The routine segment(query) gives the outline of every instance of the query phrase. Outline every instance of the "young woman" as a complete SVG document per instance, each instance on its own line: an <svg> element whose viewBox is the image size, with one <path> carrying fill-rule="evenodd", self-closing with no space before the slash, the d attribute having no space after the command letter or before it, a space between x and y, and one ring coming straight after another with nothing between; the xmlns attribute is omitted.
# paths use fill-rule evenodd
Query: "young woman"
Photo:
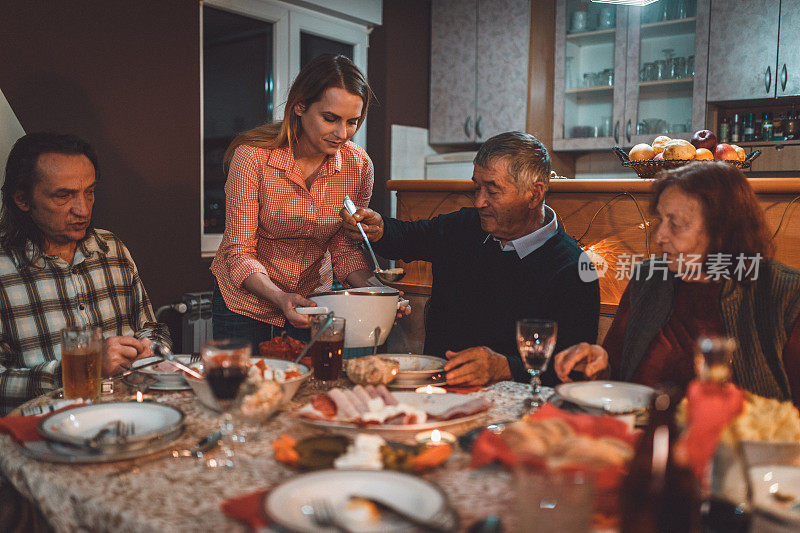
<svg viewBox="0 0 800 533"><path fill-rule="evenodd" d="M229 169L226 187L226 222L223 240L210 268L217 280L212 305L214 338L248 338L256 348L258 343L286 331L293 337L307 338L308 316L295 313L295 307L315 305L305 297L312 293L331 289L333 277L350 286L364 286L372 275L358 243L347 238L341 231L340 211L346 194L360 207L366 207L370 200L374 179L373 165L365 151L350 140L364 121L373 95L365 77L350 60L343 56L323 55L313 60L300 71L290 90L282 121L263 125L238 135L224 155Z"/></svg>

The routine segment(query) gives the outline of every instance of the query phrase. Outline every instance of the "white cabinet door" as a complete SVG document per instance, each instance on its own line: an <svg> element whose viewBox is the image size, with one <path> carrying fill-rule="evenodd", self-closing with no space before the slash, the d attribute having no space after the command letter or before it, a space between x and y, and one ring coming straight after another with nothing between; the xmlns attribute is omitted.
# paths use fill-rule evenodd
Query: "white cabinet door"
<svg viewBox="0 0 800 533"><path fill-rule="evenodd" d="M479 0L477 19L477 71L476 75L477 101L475 124L476 141L481 142L499 133L512 130L525 131L529 61L530 15L530 0Z"/></svg>
<svg viewBox="0 0 800 533"><path fill-rule="evenodd" d="M800 95L800 0L781 0L780 31L780 39L778 51L777 96L795 96Z"/></svg>
<svg viewBox="0 0 800 533"><path fill-rule="evenodd" d="M431 6L431 53L430 118L429 143L436 144L475 142L475 111L476 95L475 82L476 62L477 0L435 0Z"/></svg>
<svg viewBox="0 0 800 533"><path fill-rule="evenodd" d="M720 101L768 98L775 96L778 82L777 64L779 19L781 4L778 0L711 0L707 96L708 101ZM786 50L787 54L797 55L797 46L792 50Z"/></svg>

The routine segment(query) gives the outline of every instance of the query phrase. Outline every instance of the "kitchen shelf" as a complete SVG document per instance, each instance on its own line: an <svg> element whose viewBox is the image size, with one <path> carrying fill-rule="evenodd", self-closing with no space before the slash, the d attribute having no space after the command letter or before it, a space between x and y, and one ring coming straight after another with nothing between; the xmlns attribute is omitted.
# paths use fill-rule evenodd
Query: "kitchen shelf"
<svg viewBox="0 0 800 533"><path fill-rule="evenodd" d="M599 85L601 86L584 87L572 88L564 90L565 94L571 94L582 95L589 94L602 93L606 92L613 91L613 85Z"/></svg>
<svg viewBox="0 0 800 533"><path fill-rule="evenodd" d="M616 29L611 27L611 29L607 29L567 34L566 36L566 40L579 46L606 43L614 44Z"/></svg>
<svg viewBox="0 0 800 533"><path fill-rule="evenodd" d="M693 78L681 78L679 79L672 79L649 81L643 81L639 82L640 89L651 87L655 88L666 87L675 87L680 88L682 87L691 88L693 84Z"/></svg>
<svg viewBox="0 0 800 533"><path fill-rule="evenodd" d="M729 144L735 144L741 147L780 147L792 145L800 145L800 139L790 139L792 140L776 141L762 141L740 142L736 142L734 143L729 141Z"/></svg>
<svg viewBox="0 0 800 533"><path fill-rule="evenodd" d="M694 34L696 25L696 17L690 17L688 18L670 20L652 23L642 24L640 32L640 38L644 39L651 38L676 36L682 34Z"/></svg>

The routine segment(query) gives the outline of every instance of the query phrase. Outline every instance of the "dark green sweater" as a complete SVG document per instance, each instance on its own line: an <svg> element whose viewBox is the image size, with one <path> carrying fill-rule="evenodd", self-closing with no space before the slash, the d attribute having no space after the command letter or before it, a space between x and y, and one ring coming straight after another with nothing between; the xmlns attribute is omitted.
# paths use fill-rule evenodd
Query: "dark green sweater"
<svg viewBox="0 0 800 533"><path fill-rule="evenodd" d="M559 323L555 353L581 341L596 343L599 312L599 285L596 281L588 283L581 281L578 270L579 246L561 229L540 247L521 260L515 251L503 252L496 241L481 229L479 216L476 208L464 208L459 211L426 220L408 222L384 217L384 235L375 245L375 250L384 257L406 261L423 260L432 263L433 287L425 318L426 339L424 353L442 357L447 349L456 351L475 346L487 346L507 357L514 380L527 382L529 378L517 350L515 338L515 320L522 318L554 319ZM553 383L555 379L551 364L544 378L545 383Z"/></svg>

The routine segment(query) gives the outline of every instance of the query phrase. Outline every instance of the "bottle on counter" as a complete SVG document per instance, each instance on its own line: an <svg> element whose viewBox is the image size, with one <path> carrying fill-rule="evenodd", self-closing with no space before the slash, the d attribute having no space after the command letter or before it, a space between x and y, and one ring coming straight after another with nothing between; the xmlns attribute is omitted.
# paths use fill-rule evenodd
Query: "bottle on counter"
<svg viewBox="0 0 800 533"><path fill-rule="evenodd" d="M791 112L787 121L787 126L785 131L785 135L787 140L792 139L796 139L800 138L800 114L793 107Z"/></svg>
<svg viewBox="0 0 800 533"><path fill-rule="evenodd" d="M727 115L723 115L719 128L719 142L728 143L730 142L730 127L729 120Z"/></svg>
<svg viewBox="0 0 800 533"><path fill-rule="evenodd" d="M767 141L771 141L773 137L773 133L772 118L770 112L765 112L763 116L762 123L762 140Z"/></svg>
<svg viewBox="0 0 800 533"><path fill-rule="evenodd" d="M658 533L675 532L698 533L701 529L699 486L690 468L676 459L675 446L678 439L675 417L678 398L677 393L657 393L651 405L650 422L641 437L627 477L623 483L621 491L621 533L646 532Z"/></svg>
<svg viewBox="0 0 800 533"><path fill-rule="evenodd" d="M743 135L742 142L752 142L754 139L754 113L749 113L746 118L744 124Z"/></svg>
<svg viewBox="0 0 800 533"><path fill-rule="evenodd" d="M733 120L730 131L730 142L735 143L740 142L741 128L741 124L739 114L735 113L733 117Z"/></svg>
<svg viewBox="0 0 800 533"><path fill-rule="evenodd" d="M772 134L773 136L773 140L777 141L781 140L785 140L784 131L784 117L783 113L775 112L773 119L773 130Z"/></svg>
<svg viewBox="0 0 800 533"><path fill-rule="evenodd" d="M753 141L762 141L762 133L763 115L756 113L753 128Z"/></svg>

